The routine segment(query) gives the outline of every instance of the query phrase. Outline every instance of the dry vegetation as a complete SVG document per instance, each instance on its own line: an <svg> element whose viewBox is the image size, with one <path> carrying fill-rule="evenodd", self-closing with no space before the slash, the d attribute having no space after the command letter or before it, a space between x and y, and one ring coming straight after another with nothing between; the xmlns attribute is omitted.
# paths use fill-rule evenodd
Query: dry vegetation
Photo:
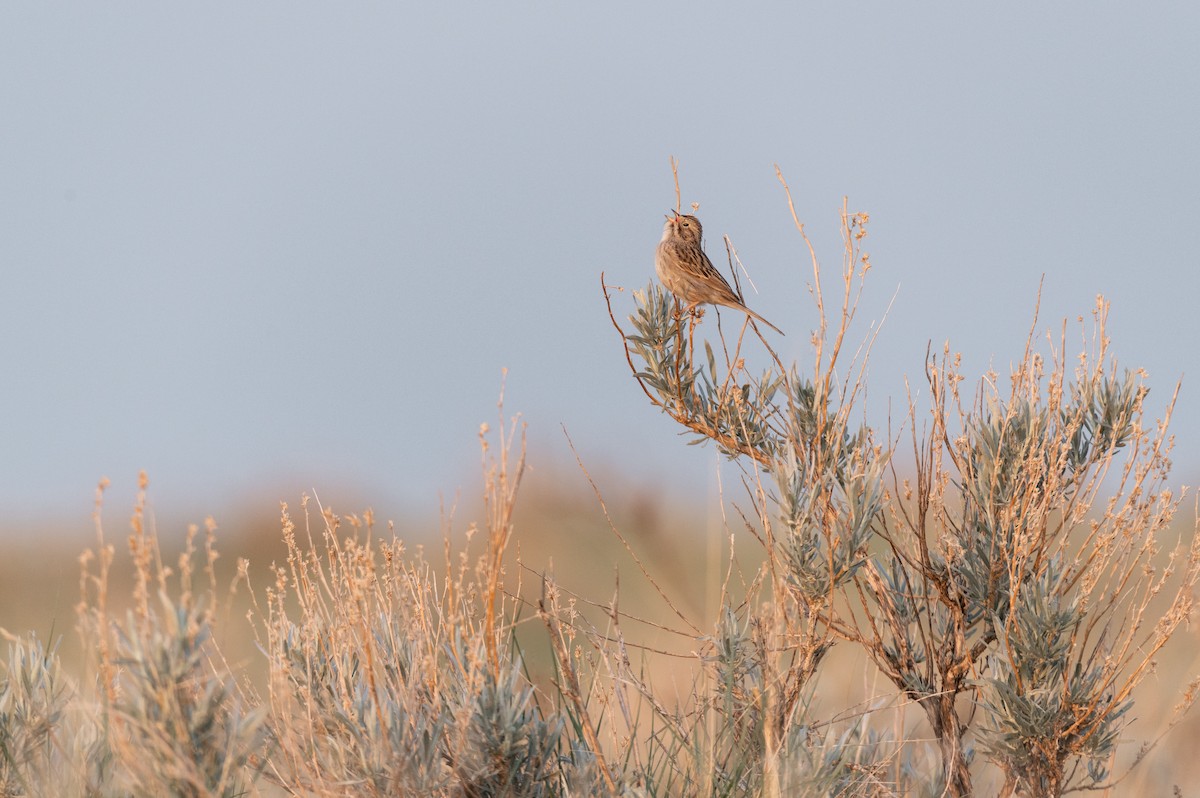
<svg viewBox="0 0 1200 798"><path fill-rule="evenodd" d="M11 637L0 680L0 795L432 795L459 796L673 795L1057 795L1079 787L1132 795L1170 782L1138 780L1148 753L1125 739L1162 652L1189 618L1200 566L1194 523L1171 525L1182 500L1169 486L1168 418L1148 424L1141 377L1117 369L1107 354L1102 301L1078 357L1069 358L1065 329L1040 352L1033 335L1008 379L989 373L968 393L950 350L927 360L928 404L911 403L904 432L884 439L857 418L867 346L849 363L844 352L869 262L862 249L868 218L843 210L844 258L836 311L828 315L814 251L814 293L822 321L810 376L785 366L766 348L771 364L754 376L747 369L748 332L694 363L697 325L654 285L636 295L629 333L616 320L632 369L650 401L676 422L742 465L743 500L730 503L722 552L709 559L711 602L611 513L596 483L594 504L629 566L604 598L556 578L545 563L513 552L526 451L518 421L481 430L485 482L481 522L461 531L448 518L441 550L415 547L367 513L342 517L303 500L298 513L282 508L283 551L262 587L251 589L250 562L218 579L214 526L191 529L180 556L168 563L146 518L144 482L127 543L133 578L125 611L116 609L112 575L118 551L105 537L98 491L95 547L84 557L77 617L88 665L77 678L66 678L55 650L33 636ZM257 645L256 660L225 658L228 629L242 622L220 603L233 589L244 603ZM1177 705L1148 728L1157 740L1193 702L1195 681L1176 688ZM840 676L854 668L867 688L851 699Z"/></svg>

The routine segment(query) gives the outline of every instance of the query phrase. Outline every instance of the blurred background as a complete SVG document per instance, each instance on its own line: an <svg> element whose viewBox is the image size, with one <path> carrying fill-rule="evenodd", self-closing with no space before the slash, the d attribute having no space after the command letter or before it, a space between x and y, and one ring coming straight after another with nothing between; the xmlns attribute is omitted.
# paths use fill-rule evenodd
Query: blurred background
<svg viewBox="0 0 1200 798"><path fill-rule="evenodd" d="M895 7L886 4L727 10L694 3L609 6L215 3L192 7L12 4L0 9L0 296L0 535L18 535L49 520L85 524L98 478L112 478L112 504L127 507L146 468L159 518L196 519L317 491L332 503L369 501L381 516L431 512L477 480L479 422L491 421L507 367L506 407L529 421L533 466L546 473L572 463L563 428L589 463L607 463L652 494L690 502L714 486L715 452L685 447L633 384L600 295L600 278L634 289L650 281L664 214L675 202L668 157L678 157L684 206L697 201L713 260L725 266L721 235L729 234L760 293L747 288L747 303L787 332L780 354L807 364L814 321L809 261L772 168L779 163L831 281L840 263L839 207L869 212L872 264L858 331L887 319L870 365L870 421L900 416L907 384L919 394L927 345L962 351L969 375L1019 359L1043 278L1040 330L1089 314L1098 292L1113 301L1110 334L1122 365L1147 369L1157 412L1184 378L1174 422L1178 479L1193 482L1200 467L1196 375L1200 275L1189 232L1200 215L1200 58L1193 44L1200 8L1182 3L1135 9L1087 4Z"/></svg>
<svg viewBox="0 0 1200 798"><path fill-rule="evenodd" d="M876 428L900 427L909 391L921 401L926 349L961 351L968 376L1020 360L1041 290L1039 330L1068 331L1068 356L1078 351L1097 293L1112 301L1109 333L1121 365L1146 369L1155 418L1184 380L1174 418L1176 478L1189 485L1200 470L1198 267L1192 239L1199 208L1200 6L1172 2L1143 7L1073 3L989 6L864 4L736 9L700 4L323 4L218 2L195 5L4 4L0 13L0 542L9 556L0 626L69 629L80 548L93 539L94 485L108 476L108 530L121 538L143 468L149 473L152 514L164 539L211 514L244 551L277 552L278 504L309 492L341 512L370 507L404 531L435 534L453 506L461 529L479 500L479 423L498 424L497 398L530 425L527 518L548 549L567 552L608 532L566 434L619 517L661 561L721 522L718 492L737 478L712 449L688 447L633 383L601 296L600 280L635 290L650 281L664 214L676 201L668 157L679 158L683 205L698 203L713 261L725 265L721 236L729 234L760 293L747 287L747 303L788 333L776 342L783 359L811 363L812 269L773 168L780 165L832 288L841 262L840 206L869 213L872 266L855 327L861 341L883 324L871 358L864 412ZM616 296L618 319L631 309L628 292Z"/></svg>

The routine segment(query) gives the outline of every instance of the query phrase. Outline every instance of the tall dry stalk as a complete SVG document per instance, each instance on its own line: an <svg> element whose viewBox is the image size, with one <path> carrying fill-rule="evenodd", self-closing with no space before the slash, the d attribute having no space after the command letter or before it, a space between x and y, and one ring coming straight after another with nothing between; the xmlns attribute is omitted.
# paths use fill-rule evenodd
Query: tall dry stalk
<svg viewBox="0 0 1200 798"><path fill-rule="evenodd" d="M630 334L617 322L607 285L604 296L642 392L672 420L744 464L749 528L763 546L763 568L717 626L712 661L727 698L728 723L750 747L743 750L763 794L778 794L789 763L801 762L809 748L794 734L807 725L802 699L829 648L839 640L858 646L893 685L899 697L924 711L941 765L926 783L931 792L964 797L973 793L972 747L1003 774L1005 795L1049 795L1112 784L1111 762L1137 686L1151 673L1157 654L1189 616L1200 571L1200 536L1185 536L1162 550L1181 497L1168 486L1171 400L1159 422L1146 419L1145 390L1137 374L1119 371L1108 355L1107 304L1098 299L1094 330L1071 369L1064 331L1041 355L1031 335L1007 382L989 373L970 402L960 392L963 376L949 351L927 363L930 408L908 405L913 462L905 466L867 424L853 424L872 336L849 363L842 362L870 262L862 248L868 219L844 207L840 303L828 302L815 250L797 219L796 226L813 264L813 294L819 317L810 378L784 367L768 348L769 366L757 377L746 367L741 338L719 360L708 343L701 363L669 297L655 285L636 293ZM892 761L856 770L875 786Z"/></svg>

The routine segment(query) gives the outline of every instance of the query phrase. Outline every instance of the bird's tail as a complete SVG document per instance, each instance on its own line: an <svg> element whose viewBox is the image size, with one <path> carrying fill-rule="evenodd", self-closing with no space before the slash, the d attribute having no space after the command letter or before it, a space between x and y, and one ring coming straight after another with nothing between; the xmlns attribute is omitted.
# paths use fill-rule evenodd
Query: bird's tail
<svg viewBox="0 0 1200 798"><path fill-rule="evenodd" d="M763 323L782 336L786 336L781 330L757 313L742 305L740 309L756 320Z"/></svg>

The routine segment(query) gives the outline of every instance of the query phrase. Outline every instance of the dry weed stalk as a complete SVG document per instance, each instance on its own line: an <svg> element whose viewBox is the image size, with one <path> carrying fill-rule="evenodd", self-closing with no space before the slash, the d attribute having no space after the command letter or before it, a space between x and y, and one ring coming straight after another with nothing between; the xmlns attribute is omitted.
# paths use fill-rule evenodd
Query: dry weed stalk
<svg viewBox="0 0 1200 798"><path fill-rule="evenodd" d="M746 483L753 510L746 526L764 546L765 562L740 599L729 596L708 653L724 698L730 746L741 747L740 768L753 761L762 794L780 795L792 767L805 756L803 692L836 639L859 645L903 698L923 710L936 742L940 771L928 775L926 790L961 797L972 792L971 748L976 746L1004 776L1004 795L1059 795L1069 789L1112 785L1111 764L1135 687L1152 672L1156 655L1189 616L1200 571L1200 538L1159 551L1180 499L1168 486L1170 440L1166 432L1174 397L1159 423L1145 423L1145 389L1135 374L1115 371L1104 330L1108 305L1098 300L1094 334L1072 370L1068 366L1065 329L1047 359L1035 350L1033 333L1004 390L991 374L969 404L958 391L963 378L949 350L927 365L931 404L929 422L911 401L912 478L903 478L889 448L877 443L871 428L851 424L872 339L868 339L847 368L837 370L871 262L861 247L868 217L843 209L842 301L829 322L815 249L792 213L813 263L813 294L820 320L811 379L776 364L755 379L744 366L741 337L719 366L708 343L706 363L697 365L668 297L654 285L636 294L629 335L616 322L607 285L603 291L634 377L655 407L729 456L748 458ZM856 763L857 788L876 795L900 789L902 765L891 748L878 748L883 760ZM729 763L709 751L715 769Z"/></svg>
<svg viewBox="0 0 1200 798"><path fill-rule="evenodd" d="M846 630L900 690L923 708L941 746L945 780L952 795L969 795L968 730L1005 777L1004 795L1058 795L1069 788L1108 784L1111 762L1134 689L1149 673L1157 653L1191 612L1193 591L1200 574L1200 541L1177 544L1164 561L1159 551L1180 501L1167 484L1170 444L1166 431L1174 396L1163 420L1150 427L1144 421L1146 390L1136 374L1117 371L1107 352L1107 302L1097 300L1091 350L1082 352L1072 373L1066 358L1065 329L1047 362L1029 342L1004 391L995 375L988 376L969 405L963 399L957 361L947 353L929 361L930 419L923 435L913 423L914 478L905 480L896 474L875 531L887 548L856 578L858 608Z"/></svg>
<svg viewBox="0 0 1200 798"><path fill-rule="evenodd" d="M839 596L858 570L884 495L882 485L886 456L866 428L856 428L850 420L863 373L851 363L850 376L839 382L840 361L870 260L861 248L868 220L865 214L851 214L844 204L841 218L844 239L840 307L832 335L824 322L814 336L816 355L811 379L788 370L767 347L773 365L756 377L746 368L741 335L731 351L722 341L720 362L706 342L706 363L695 363L691 335L685 337L669 296L656 286L635 293L634 332L626 333L616 321L607 287L605 293L611 320L622 337L628 363L643 392L667 415L731 457L745 457L751 462L746 481L754 511L747 525L768 553L761 570L735 595L723 586L722 615L715 624L695 622L714 631L702 638L703 654L711 681L691 710L687 728L695 731L707 726L708 750L694 753L702 790L749 790L774 795L842 790L855 794L891 795L904 780L894 756L870 741L828 739L810 727L804 709L814 675L845 624L836 609ZM795 223L814 260L813 295L824 319L825 302L816 255L799 220ZM663 759L675 762L682 784L695 777L679 764L675 749L665 745ZM679 726L678 720L659 713L666 728ZM872 749L878 760L855 758Z"/></svg>
<svg viewBox="0 0 1200 798"><path fill-rule="evenodd" d="M283 523L289 554L286 565L278 567L262 644L272 657L269 701L275 749L269 774L278 784L307 795L446 795L549 796L561 794L566 784L590 785L599 750L566 747L563 720L543 709L511 642L517 614L505 586L505 554L512 535L512 513L525 459L524 435L501 419L500 449L493 455L486 425L481 428L487 526L484 552L475 559L464 548L455 555L447 538L445 574L438 576L419 550L410 553L399 538L375 539L371 517L344 519L322 510L319 539L315 539L306 503L302 533L284 507Z"/></svg>
<svg viewBox="0 0 1200 798"><path fill-rule="evenodd" d="M81 558L81 600L77 608L79 629L93 656L100 703L94 730L87 727L75 743L80 762L75 785L86 794L167 794L193 796L242 796L257 777L256 761L265 735L263 712L249 707L211 641L216 602L214 523L208 519L201 567L207 576L209 592L197 596L193 584L199 527L190 526L175 570L163 563L159 542L147 514L146 496L148 480L144 472L139 475L139 487L128 543L134 578L133 605L122 621L109 615L109 579L115 550L105 542L100 513L105 480L98 489L95 515L97 550ZM90 573L90 563L99 560L99 573ZM173 590L170 578L177 577L179 586Z"/></svg>

